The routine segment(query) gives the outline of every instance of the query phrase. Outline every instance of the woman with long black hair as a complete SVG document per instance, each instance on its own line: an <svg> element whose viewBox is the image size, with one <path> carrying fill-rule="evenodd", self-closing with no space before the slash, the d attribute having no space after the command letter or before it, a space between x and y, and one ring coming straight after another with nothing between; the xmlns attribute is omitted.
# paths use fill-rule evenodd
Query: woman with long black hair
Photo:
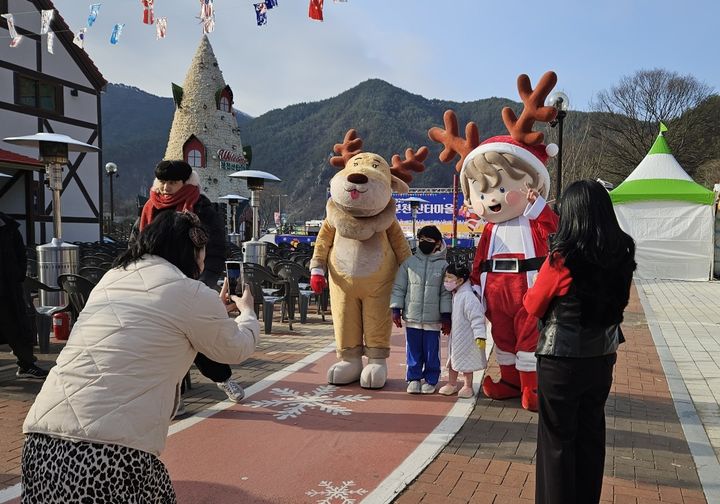
<svg viewBox="0 0 720 504"><path fill-rule="evenodd" d="M540 319L540 335L536 352L537 357L539 408L536 478L536 502L545 504L596 503L600 501L605 455L605 421L604 408L611 386L617 348L624 340L620 326L628 302L633 272L636 266L634 258L635 246L632 238L620 229L608 193L602 185L594 181L582 180L569 185L561 198L559 228L551 240L548 258L539 271L535 284L523 298L526 310Z"/></svg>

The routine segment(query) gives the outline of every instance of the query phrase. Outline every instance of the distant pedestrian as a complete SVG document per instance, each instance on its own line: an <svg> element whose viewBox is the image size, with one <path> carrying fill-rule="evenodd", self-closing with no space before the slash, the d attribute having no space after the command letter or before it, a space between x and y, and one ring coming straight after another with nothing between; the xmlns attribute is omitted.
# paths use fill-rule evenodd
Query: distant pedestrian
<svg viewBox="0 0 720 504"><path fill-rule="evenodd" d="M16 376L37 379L45 379L48 372L35 364L36 359L33 353L33 340L30 322L27 315L23 286L27 268L27 258L25 245L17 222L6 214L0 212L0 343L8 344L15 355L18 367L16 372Z"/></svg>
<svg viewBox="0 0 720 504"><path fill-rule="evenodd" d="M448 357L447 364L449 377L448 383L439 389L439 393L443 395L452 395L456 393L462 398L469 398L474 395L473 386L473 373L487 368L485 315L482 304L472 289L469 282L470 272L467 267L451 264L446 270L444 285L445 289L453 293L452 312L452 325L450 334L448 338ZM463 373L464 386L458 391L457 381L459 373Z"/></svg>
<svg viewBox="0 0 720 504"><path fill-rule="evenodd" d="M551 239L549 256L540 269L534 285L525 295L524 305L528 313L541 319L540 339L537 346L539 407L536 482L536 504L598 503L601 495L605 453L605 404L611 387L617 347L624 341L620 326L629 299L632 276L636 266L634 258L635 246L632 238L620 229L607 190L595 181L583 180L572 183L563 194L559 208L560 217L558 231Z"/></svg>
<svg viewBox="0 0 720 504"><path fill-rule="evenodd" d="M407 392L411 394L431 394L435 392L441 371L440 360L440 331L449 335L451 328L451 294L442 286L447 266L446 249L441 232L434 226L425 226L418 231L418 248L414 255L405 260L396 274L391 297L391 305L393 321L397 327L402 327L403 318L406 326Z"/></svg>
<svg viewBox="0 0 720 504"><path fill-rule="evenodd" d="M226 250L225 245L226 241L225 228L221 217L206 196L201 194L199 177L189 164L181 160L163 160L155 167L155 179L150 191L150 198L145 204L133 235L142 230L160 213L167 210L178 211L186 210L195 213L208 231L209 239L203 272L199 279L209 287L215 289L218 281L225 269ZM244 396L244 390L233 378L230 366L216 362L199 352L194 362L201 374L216 383L219 388L224 391L229 399L235 402L241 401ZM184 413L184 408L181 404L180 414Z"/></svg>
<svg viewBox="0 0 720 504"><path fill-rule="evenodd" d="M158 457L165 445L170 422L179 404L179 383L199 350L218 361L237 364L252 354L260 337L252 296L247 288L241 297L231 296L231 303L197 280L203 268L207 236L197 217L191 213L163 212L144 229L133 246L116 260L115 267L107 272L92 291L65 345L26 418L22 428L26 436L22 454L22 504L140 503L175 504L176 498L167 470ZM237 307L241 314L234 319L227 315Z"/></svg>

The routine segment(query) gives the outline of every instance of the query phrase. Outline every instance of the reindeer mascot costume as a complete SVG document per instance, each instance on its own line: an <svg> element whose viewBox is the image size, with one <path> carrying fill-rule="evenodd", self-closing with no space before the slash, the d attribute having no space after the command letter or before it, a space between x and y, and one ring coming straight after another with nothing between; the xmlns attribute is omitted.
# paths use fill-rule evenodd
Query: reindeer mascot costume
<svg viewBox="0 0 720 504"><path fill-rule="evenodd" d="M469 123L466 128L466 138L459 137L457 118L451 109L444 114L445 130L433 127L429 132L430 138L445 145L439 160L450 163L456 155L462 156L456 167L460 172L460 182L466 205L486 221L475 256L471 278L475 289L486 306L486 317L491 322L496 358L500 368L501 379L496 383L487 375L483 382L483 392L492 399L506 399L520 396L523 408L537 412L537 386L535 353L538 337L537 320L525 311L522 301L548 251L548 236L557 229L558 217L546 204L550 183L546 160L557 153L557 145L543 145L543 133L531 131L535 121L552 121L558 113L554 107L544 106L544 102L558 78L554 72L546 72L533 91L528 75L519 75L517 88L525 106L518 119L509 107L503 108L502 117L510 135L491 137L480 144L477 124Z"/></svg>
<svg viewBox="0 0 720 504"><path fill-rule="evenodd" d="M416 153L407 148L405 161L395 154L392 159L392 167L379 155L361 151L362 142L353 129L345 135L344 143L335 145L334 150L338 155L330 159L332 165L341 169L330 181L330 197L326 208L327 214L317 238L311 265L311 286L317 294L325 287L325 273L329 273L330 295L338 361L329 368L327 378L329 384L347 384L359 380L363 388L383 388L387 378L386 360L390 351L391 319L390 300L393 283L398 267L411 253L406 239L396 218L396 207L392 192L407 193L412 176L411 171L422 172L429 149L422 147ZM363 355L369 360L363 369Z"/></svg>

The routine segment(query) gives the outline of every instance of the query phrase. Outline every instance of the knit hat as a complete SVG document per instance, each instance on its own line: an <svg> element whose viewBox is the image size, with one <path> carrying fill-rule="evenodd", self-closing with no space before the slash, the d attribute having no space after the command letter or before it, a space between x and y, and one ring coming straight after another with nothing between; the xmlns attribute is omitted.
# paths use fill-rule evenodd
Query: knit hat
<svg viewBox="0 0 720 504"><path fill-rule="evenodd" d="M179 181L186 182L190 177L192 173L192 167L187 162L180 160L163 160L156 165L155 172L155 176L158 180L165 181Z"/></svg>
<svg viewBox="0 0 720 504"><path fill-rule="evenodd" d="M549 157L554 157L558 152L558 146L555 144L546 145L541 143L540 144L530 145L520 142L507 135L492 137L484 141L467 155L463 163L461 173L462 174L469 162L477 155L487 152L497 152L503 154L510 154L526 162L537 172L542 183L545 189L543 196L546 198L550 187L550 179L546 164Z"/></svg>
<svg viewBox="0 0 720 504"><path fill-rule="evenodd" d="M436 226L432 225L422 227L417 234L418 238L423 237L427 237L439 242L443 240L443 237L440 231Z"/></svg>

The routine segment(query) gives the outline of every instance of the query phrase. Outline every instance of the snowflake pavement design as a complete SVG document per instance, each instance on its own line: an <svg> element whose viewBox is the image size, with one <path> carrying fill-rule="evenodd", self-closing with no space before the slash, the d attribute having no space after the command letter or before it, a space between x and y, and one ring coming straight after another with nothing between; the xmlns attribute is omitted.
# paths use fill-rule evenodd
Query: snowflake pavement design
<svg viewBox="0 0 720 504"><path fill-rule="evenodd" d="M281 410L275 413L274 417L280 420L285 420L289 418L296 418L309 409L317 409L333 415L350 415L353 411L342 404L369 400L372 397L360 394L331 396L338 387L331 385L317 386L312 392L302 393L289 388L272 388L270 392L280 398L252 401L246 405L252 408L271 408L281 406Z"/></svg>
<svg viewBox="0 0 720 504"><path fill-rule="evenodd" d="M317 501L317 504L355 504L356 500L355 496L360 497L368 493L368 490L360 488L354 490L350 488L356 485L351 479L350 481L343 481L341 486L334 486L332 481L321 481L318 485L322 489L319 491L314 489L306 492L306 495L313 497L321 497L322 499Z"/></svg>

